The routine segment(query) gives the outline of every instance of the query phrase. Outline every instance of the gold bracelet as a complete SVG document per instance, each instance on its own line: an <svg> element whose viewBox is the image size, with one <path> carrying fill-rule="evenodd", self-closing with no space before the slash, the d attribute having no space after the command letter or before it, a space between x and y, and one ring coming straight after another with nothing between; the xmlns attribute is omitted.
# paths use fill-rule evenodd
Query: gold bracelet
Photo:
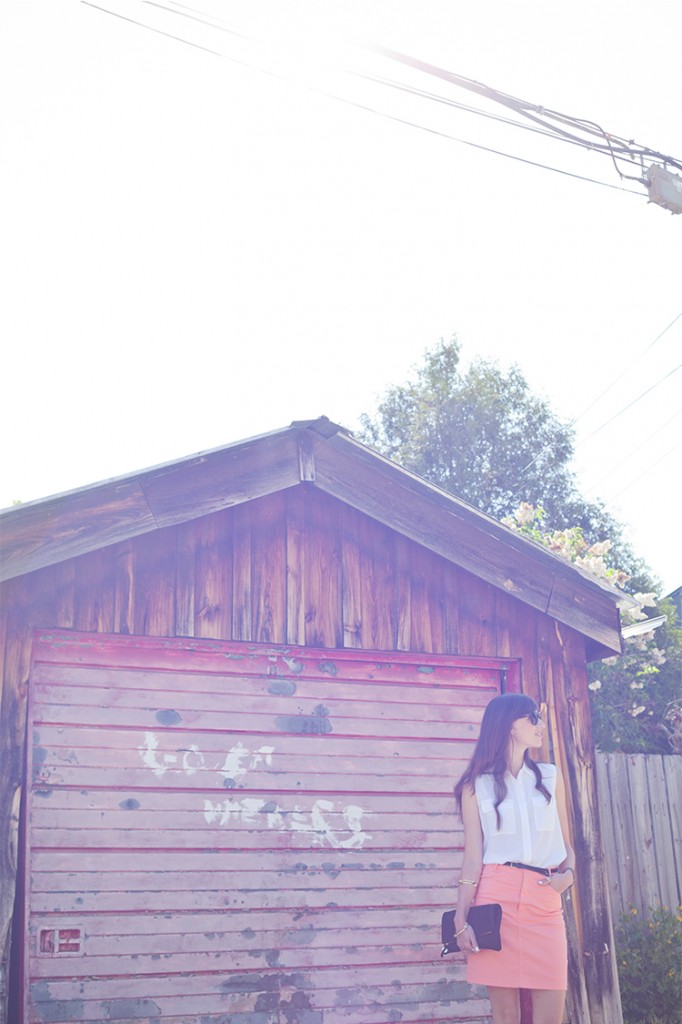
<svg viewBox="0 0 682 1024"><path fill-rule="evenodd" d="M468 925L468 923L466 923L464 927L461 930L454 933L454 937L456 938L462 934L467 929Z"/></svg>
<svg viewBox="0 0 682 1024"><path fill-rule="evenodd" d="M478 881L460 878L458 882L456 883L458 887L459 886L463 884L478 886Z"/></svg>

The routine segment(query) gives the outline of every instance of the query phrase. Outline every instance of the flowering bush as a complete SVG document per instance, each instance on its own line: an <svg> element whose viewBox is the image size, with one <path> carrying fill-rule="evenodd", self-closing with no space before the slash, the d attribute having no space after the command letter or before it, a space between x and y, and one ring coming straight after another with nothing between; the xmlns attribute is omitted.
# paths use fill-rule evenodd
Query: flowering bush
<svg viewBox="0 0 682 1024"><path fill-rule="evenodd" d="M628 578L624 572L608 564L606 558L612 546L610 541L606 540L588 545L584 538L582 529L577 527L549 532L544 526L546 514L543 508L534 506L523 501L512 515L502 519L502 523L513 530L542 544L553 552L582 569L616 586L623 587Z"/></svg>
<svg viewBox="0 0 682 1024"><path fill-rule="evenodd" d="M647 617L646 609L655 609L657 614L666 616L666 623L655 632L645 632L624 641L622 655L591 664L589 686L595 743L603 751L620 750L633 753L682 753L682 630L678 627L676 612L671 602L658 602L654 593L634 593L638 606L623 613L623 626L645 621ZM551 532L544 528L545 512L528 503L522 503L513 515L502 520L509 528L540 543L571 563L614 586L625 589L629 576L609 563L610 543L608 539L588 546L579 527Z"/></svg>
<svg viewBox="0 0 682 1024"><path fill-rule="evenodd" d="M649 918L640 917L635 908L624 914L615 932L615 938L620 990L625 1024L682 1024L682 918L681 907L676 912L664 907L656 907Z"/></svg>

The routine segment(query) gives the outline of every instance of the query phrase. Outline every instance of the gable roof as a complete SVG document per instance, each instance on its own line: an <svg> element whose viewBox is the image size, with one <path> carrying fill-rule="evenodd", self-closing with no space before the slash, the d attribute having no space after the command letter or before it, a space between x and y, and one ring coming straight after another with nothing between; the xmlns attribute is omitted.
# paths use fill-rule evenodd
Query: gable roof
<svg viewBox="0 0 682 1024"><path fill-rule="evenodd" d="M323 416L315 420L294 421L289 427L118 478L14 507L0 514L3 552L0 579L9 579L127 539L194 519L302 483L311 485L366 514L542 612L578 630L592 641L593 657L621 651L617 608L631 606L634 600L556 556L541 545L520 536L491 517L397 465L352 437L351 433Z"/></svg>

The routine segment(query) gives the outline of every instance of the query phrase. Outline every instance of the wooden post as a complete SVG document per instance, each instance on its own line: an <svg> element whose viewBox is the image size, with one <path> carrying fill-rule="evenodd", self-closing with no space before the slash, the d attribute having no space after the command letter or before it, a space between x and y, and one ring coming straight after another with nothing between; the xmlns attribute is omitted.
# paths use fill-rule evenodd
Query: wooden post
<svg viewBox="0 0 682 1024"><path fill-rule="evenodd" d="M592 736L583 637L557 622L550 643L553 691L562 767L572 814L577 867L574 900L583 965L582 971L589 1009L589 1021L580 1020L579 1024L623 1024L612 924L604 866L604 858L596 788L595 754Z"/></svg>
<svg viewBox="0 0 682 1024"><path fill-rule="evenodd" d="M16 890L19 829L18 811L21 795L24 768L23 755L30 656L31 652L31 633L27 607L23 603L20 583L13 591L17 603L8 613L0 708L0 761L2 768L0 775L0 965L7 966L12 917ZM5 985L0 983L0 1020L6 1020L6 996Z"/></svg>

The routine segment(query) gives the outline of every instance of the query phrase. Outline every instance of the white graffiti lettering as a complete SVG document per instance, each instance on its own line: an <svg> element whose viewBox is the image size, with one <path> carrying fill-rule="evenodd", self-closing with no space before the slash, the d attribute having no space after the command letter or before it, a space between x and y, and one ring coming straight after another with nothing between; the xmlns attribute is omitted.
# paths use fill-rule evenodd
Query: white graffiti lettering
<svg viewBox="0 0 682 1024"><path fill-rule="evenodd" d="M356 805L347 805L337 812L333 801L317 799L308 813L297 806L290 813L275 804L252 798L235 799L230 798L216 803L204 799L204 818L209 825L217 824L223 827L232 823L248 825L257 822L261 816L267 819L267 828L308 834L315 845L344 849L361 848L370 837L362 828L363 809ZM334 815L341 816L344 827L336 830L326 816Z"/></svg>
<svg viewBox="0 0 682 1024"><path fill-rule="evenodd" d="M144 765L151 770L158 776L162 776L167 770L169 766L177 763L177 758L175 754L167 753L163 755L163 760L159 761L157 754L158 746L158 740L156 736L153 732L146 732L144 743L138 748Z"/></svg>
<svg viewBox="0 0 682 1024"><path fill-rule="evenodd" d="M205 766L205 757L196 744L192 744L184 751L182 760L183 770L189 778L197 771L202 770ZM190 757L194 758L194 763L190 763Z"/></svg>
<svg viewBox="0 0 682 1024"><path fill-rule="evenodd" d="M350 804L338 809L332 800L317 799L308 811L297 805L290 810L281 807L275 802L252 797L229 798L215 802L209 799L203 799L203 817L207 824L221 827L267 824L268 829L307 834L313 844L338 849L360 849L371 836L363 830L362 823L366 813L361 806ZM178 764L178 753L182 753L181 770L188 778L201 771L209 770L205 756L197 744L192 744L176 752L160 753L158 737L152 732L145 732L144 743L138 748L143 765L158 777L163 776L169 768ZM272 767L275 747L265 746L252 750L239 741L211 767L231 784L259 766Z"/></svg>
<svg viewBox="0 0 682 1024"><path fill-rule="evenodd" d="M178 753L182 753L182 771L189 777L207 768L206 757L196 743L175 752L160 753L158 736L153 732L145 732L144 743L139 747L142 763L156 775L161 776L172 766L178 763ZM224 757L218 759L212 769L219 771L223 778L235 781L241 778L249 771L261 766L272 767L275 748L271 746L262 746L254 750L248 748L240 741L227 751Z"/></svg>
<svg viewBox="0 0 682 1024"><path fill-rule="evenodd" d="M247 770L247 766L242 763L249 757L249 750L239 742L229 750L220 771L224 778L228 778L237 779L243 776Z"/></svg>

